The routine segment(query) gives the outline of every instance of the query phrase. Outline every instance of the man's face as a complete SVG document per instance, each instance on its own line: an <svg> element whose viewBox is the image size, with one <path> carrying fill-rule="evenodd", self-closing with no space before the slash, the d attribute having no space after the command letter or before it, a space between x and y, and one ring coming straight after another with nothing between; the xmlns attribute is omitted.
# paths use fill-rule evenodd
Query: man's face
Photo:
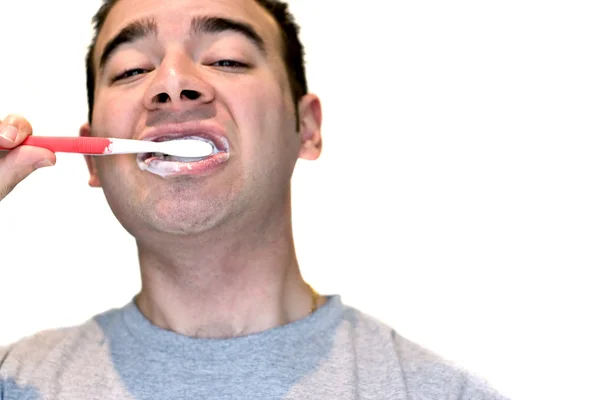
<svg viewBox="0 0 600 400"><path fill-rule="evenodd" d="M291 177L298 156L315 159L320 153L320 104L314 96L307 96L300 104L301 129L297 133L295 109L282 56L278 26L268 13L252 0L120 0L111 11L99 36L94 57L96 72L95 103L91 128L84 124L81 134L117 138L162 140L174 136L210 137L220 152L204 161L183 163L141 159L136 154L88 158L92 186L102 186L113 212L130 232L153 230L178 233L198 232L244 215L267 216L269 211L286 201Z"/></svg>

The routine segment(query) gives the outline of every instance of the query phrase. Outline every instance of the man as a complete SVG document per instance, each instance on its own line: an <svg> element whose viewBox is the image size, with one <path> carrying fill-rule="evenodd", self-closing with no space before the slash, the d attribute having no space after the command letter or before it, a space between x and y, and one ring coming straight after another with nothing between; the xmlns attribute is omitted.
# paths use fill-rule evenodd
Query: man
<svg viewBox="0 0 600 400"><path fill-rule="evenodd" d="M275 0L107 0L96 16L96 31L88 61L89 121L81 127L80 135L155 140L183 137L209 139L219 152L201 161L162 159L151 154L86 158L92 187L101 187L114 214L137 242L142 282L142 291L121 309L110 310L79 326L41 332L0 351L0 399L7 399L382 399L501 399L499 394L475 377L409 341L375 319L343 304L339 296L320 296L303 280L295 254L291 224L290 180L298 158L318 159L321 148L321 107L318 97L306 91L302 51L295 24L285 5ZM34 169L55 164L55 155L46 150L23 146L10 152L0 163L0 194L4 197ZM33 131L24 117L11 116L2 123L0 146L14 147Z"/></svg>

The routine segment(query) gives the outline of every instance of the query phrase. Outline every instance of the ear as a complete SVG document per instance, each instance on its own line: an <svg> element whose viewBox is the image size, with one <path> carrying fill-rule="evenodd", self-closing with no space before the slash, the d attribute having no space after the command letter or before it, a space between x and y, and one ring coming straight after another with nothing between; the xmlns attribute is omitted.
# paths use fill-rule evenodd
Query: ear
<svg viewBox="0 0 600 400"><path fill-rule="evenodd" d="M321 124L322 124L322 111L320 99L315 94L307 94L300 100L298 108L300 127L301 147L299 153L300 158L308 160L315 160L320 156L322 149Z"/></svg>
<svg viewBox="0 0 600 400"><path fill-rule="evenodd" d="M94 157L88 155L84 155L85 160L90 174L89 183L90 187L101 187L100 181L98 175ZM85 123L87 124L82 125L79 132L80 136L85 137L91 137L91 129L89 123Z"/></svg>

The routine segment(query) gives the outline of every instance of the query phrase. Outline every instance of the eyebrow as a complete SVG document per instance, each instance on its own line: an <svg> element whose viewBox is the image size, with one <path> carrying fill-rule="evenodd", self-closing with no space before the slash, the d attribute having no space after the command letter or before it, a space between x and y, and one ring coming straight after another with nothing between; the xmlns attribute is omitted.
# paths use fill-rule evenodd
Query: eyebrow
<svg viewBox="0 0 600 400"><path fill-rule="evenodd" d="M190 35L194 36L204 34L216 34L224 32L231 31L242 34L253 43L262 54L266 56L266 50L265 43L263 39L250 24L220 17L194 17L191 23L190 30Z"/></svg>
<svg viewBox="0 0 600 400"><path fill-rule="evenodd" d="M124 28L112 39L106 45L100 57L99 70L102 71L111 56L117 49L119 47L124 44L131 43L137 40L149 37L155 37L158 35L158 31L155 20L151 19L146 19L133 22Z"/></svg>
<svg viewBox="0 0 600 400"><path fill-rule="evenodd" d="M255 47L265 56L267 53L265 43L263 39L250 24L220 17L194 17L190 25L190 36L197 36L203 34L216 34L224 32L235 32L243 35L252 42ZM102 71L110 58L120 46L145 38L158 36L158 31L155 19L145 19L137 21L131 23L124 28L112 39L107 44L101 54L99 65L99 70Z"/></svg>

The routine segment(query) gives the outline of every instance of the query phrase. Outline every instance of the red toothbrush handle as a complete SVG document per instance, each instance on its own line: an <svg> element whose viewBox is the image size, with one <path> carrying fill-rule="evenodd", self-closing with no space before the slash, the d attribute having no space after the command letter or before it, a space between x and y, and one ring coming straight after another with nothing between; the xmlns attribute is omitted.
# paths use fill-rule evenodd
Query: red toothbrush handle
<svg viewBox="0 0 600 400"><path fill-rule="evenodd" d="M106 149L110 146L111 142L110 139L97 137L55 137L33 136L29 136L18 146L27 145L45 148L53 152L79 153L84 154L104 154ZM0 147L0 150L9 150L11 149Z"/></svg>

